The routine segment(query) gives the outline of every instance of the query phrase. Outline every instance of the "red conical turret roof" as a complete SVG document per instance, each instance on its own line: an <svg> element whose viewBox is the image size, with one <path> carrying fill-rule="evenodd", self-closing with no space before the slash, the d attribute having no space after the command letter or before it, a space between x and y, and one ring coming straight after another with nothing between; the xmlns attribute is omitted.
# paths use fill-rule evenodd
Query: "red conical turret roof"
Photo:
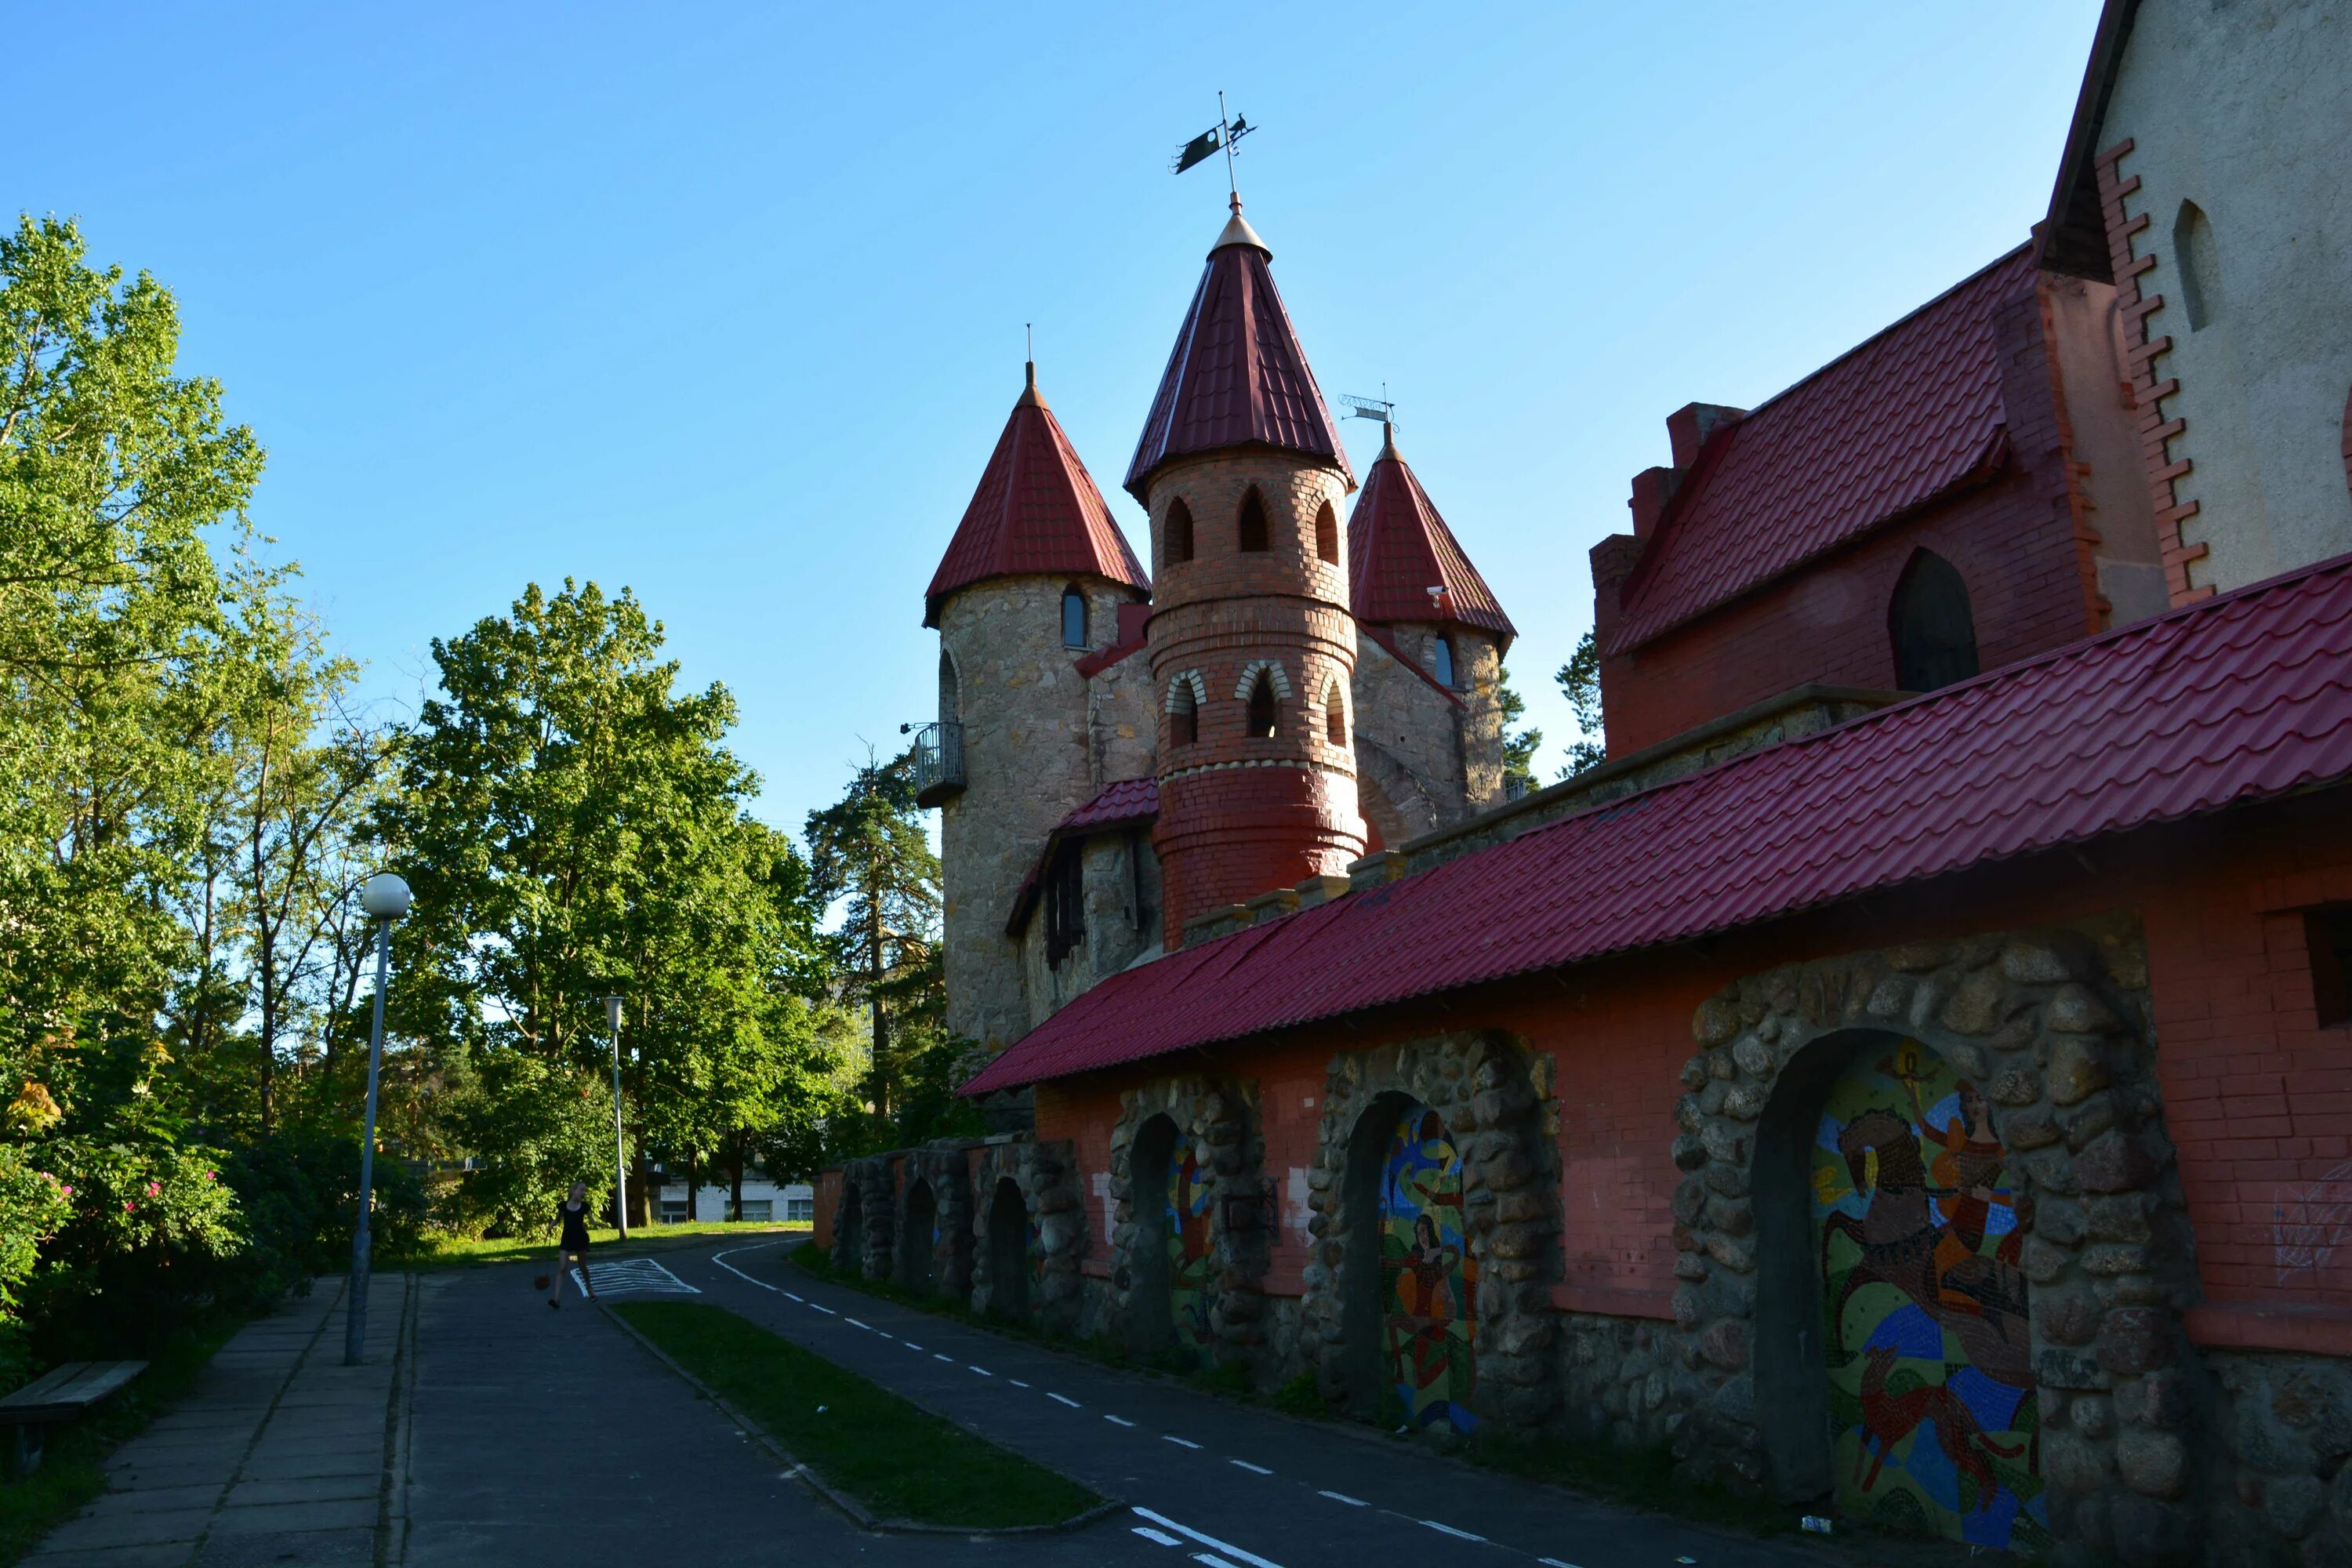
<svg viewBox="0 0 2352 1568"><path fill-rule="evenodd" d="M1036 390L1034 362L1028 367L1028 384L1013 411L927 592L924 626L935 626L947 596L984 579L1017 574L1093 575L1127 584L1149 595L1149 580L1067 437Z"/></svg>
<svg viewBox="0 0 2352 1568"><path fill-rule="evenodd" d="M1491 632L1507 646L1517 636L1515 627L1412 471L1397 451L1391 430L1381 455L1368 473L1349 521L1351 610L1360 622L1451 622Z"/></svg>
<svg viewBox="0 0 2352 1568"><path fill-rule="evenodd" d="M1236 198L1232 217L1209 254L1204 273L1179 334L1124 484L1128 491L1145 500L1150 474L1171 459L1234 447L1264 446L1304 454L1339 468L1351 489L1355 482L1327 406L1269 272L1270 251L1244 219Z"/></svg>

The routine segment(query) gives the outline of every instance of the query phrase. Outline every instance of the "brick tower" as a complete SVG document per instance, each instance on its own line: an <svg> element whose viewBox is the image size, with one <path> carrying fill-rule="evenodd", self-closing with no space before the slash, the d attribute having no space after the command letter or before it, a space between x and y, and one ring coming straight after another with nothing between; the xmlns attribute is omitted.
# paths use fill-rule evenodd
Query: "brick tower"
<svg viewBox="0 0 2352 1568"><path fill-rule="evenodd" d="M1388 658L1368 652L1356 686L1360 710L1368 719L1358 739L1359 762L1368 779L1363 809L1385 838L1442 827L1504 798L1501 665L1517 631L1399 450L1391 426L1381 455L1368 471L1348 525L1351 607L1362 632Z"/></svg>
<svg viewBox="0 0 2352 1568"><path fill-rule="evenodd" d="M940 723L919 801L941 808L944 958L950 1031L1001 1048L1032 1026L1017 942L1005 930L1024 878L1050 829L1099 790L1109 759L1092 735L1085 655L1117 641L1123 610L1150 598L1149 581L1064 431L1038 393L1034 366L926 595L925 624L940 631Z"/></svg>
<svg viewBox="0 0 2352 1568"><path fill-rule="evenodd" d="M1153 837L1164 873L1163 933L1173 948L1186 921L1318 874L1341 874L1365 847L1353 757L1350 683L1357 647L1339 510L1355 484L1328 412L1269 273L1270 252L1242 216L1237 197L1181 327L1125 483L1150 513L1156 576L1149 657L1160 703L1160 814Z"/></svg>

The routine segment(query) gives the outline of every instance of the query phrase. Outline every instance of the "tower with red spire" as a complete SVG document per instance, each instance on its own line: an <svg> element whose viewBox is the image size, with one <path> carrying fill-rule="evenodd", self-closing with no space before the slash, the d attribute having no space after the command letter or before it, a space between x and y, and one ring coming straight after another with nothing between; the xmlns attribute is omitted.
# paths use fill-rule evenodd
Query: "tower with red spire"
<svg viewBox="0 0 2352 1568"><path fill-rule="evenodd" d="M1500 803L1505 796L1502 661L1517 631L1396 446L1393 426L1358 496L1348 529L1351 605L1363 639L1355 686L1360 712L1367 716L1357 741L1363 812L1387 847Z"/></svg>
<svg viewBox="0 0 2352 1568"><path fill-rule="evenodd" d="M1002 1047L1035 1022L1024 988L1019 939L1007 929L1035 853L1055 826L1115 780L1150 773L1149 741L1120 743L1118 731L1141 726L1139 711L1126 724L1106 721L1103 692L1090 692L1090 656L1137 637L1150 584L1086 468L1036 387L1034 363L926 594L924 624L940 631L939 719L919 802L940 806L944 957L950 1032Z"/></svg>
<svg viewBox="0 0 2352 1568"><path fill-rule="evenodd" d="M1270 275L1271 252L1242 216L1237 197L1184 319L1125 482L1150 515L1156 589L1150 635L1150 668L1160 701L1160 814L1153 836L1164 879L1163 934L1174 947L1187 921L1316 875L1340 875L1365 847L1353 752L1350 681L1358 651L1339 510L1355 484L1332 420Z"/></svg>

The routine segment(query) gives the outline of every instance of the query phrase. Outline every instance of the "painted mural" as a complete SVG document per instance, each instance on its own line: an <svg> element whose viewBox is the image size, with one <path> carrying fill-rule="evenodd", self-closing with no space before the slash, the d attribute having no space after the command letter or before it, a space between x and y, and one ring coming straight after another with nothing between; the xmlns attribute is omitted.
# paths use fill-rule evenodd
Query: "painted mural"
<svg viewBox="0 0 2352 1568"><path fill-rule="evenodd" d="M1465 1241L1461 1158L1435 1111L1416 1104L1401 1114L1388 1142L1380 1200L1384 1365L1403 1407L1405 1423L1418 1429L1444 1422L1465 1433L1476 1426L1469 1404L1474 1383L1476 1266Z"/></svg>
<svg viewBox="0 0 2352 1568"><path fill-rule="evenodd" d="M1202 1354L1211 1350L1215 1287L1211 1233L1211 1216L1214 1174L1208 1150L1197 1142L1185 1142L1171 1151L1168 1241L1171 1316L1178 1345Z"/></svg>
<svg viewBox="0 0 2352 1568"><path fill-rule="evenodd" d="M2039 1463L2038 1408L2032 1373L2026 1281L2017 1267L2024 1233L2017 1194L2007 1183L2008 1154L1992 1130L1987 1100L1938 1055L1904 1038L1864 1049L1828 1096L1812 1155L1813 1213L1820 1239L1839 1498L1843 1509L1885 1526L2016 1551L2035 1550L2051 1542Z"/></svg>

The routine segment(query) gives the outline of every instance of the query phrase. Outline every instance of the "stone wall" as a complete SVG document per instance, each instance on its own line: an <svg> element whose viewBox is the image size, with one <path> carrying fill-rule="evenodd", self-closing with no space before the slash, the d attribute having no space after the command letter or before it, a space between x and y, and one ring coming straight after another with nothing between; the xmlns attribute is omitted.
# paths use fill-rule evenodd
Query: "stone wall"
<svg viewBox="0 0 2352 1568"><path fill-rule="evenodd" d="M1024 972L1032 1027L1093 986L1132 963L1148 947L1157 952L1160 942L1161 873L1148 825L1139 825L1086 838L1081 851L1085 936L1056 965L1047 963L1046 921L1042 901L1032 911L1020 939L1020 963Z"/></svg>
<svg viewBox="0 0 2352 1568"><path fill-rule="evenodd" d="M1122 1114L1111 1132L1109 1173L1113 1200L1113 1258L1104 1327L1146 1358L1165 1348L1150 1342L1154 1314L1139 1309L1139 1291L1149 1283L1150 1270L1138 1268L1133 1254L1139 1238L1162 1234L1143 1217L1165 1200L1160 1194L1139 1192L1134 1157L1137 1135L1154 1117L1164 1114L1174 1123L1179 1140L1192 1140L1210 1149L1214 1177L1209 1232L1216 1300L1211 1314L1209 1354L1218 1364L1243 1364L1264 1373L1267 1365L1264 1280L1269 1248L1271 1195L1264 1181L1261 1122L1250 1095L1242 1086L1217 1078L1186 1076L1160 1079L1121 1097Z"/></svg>
<svg viewBox="0 0 2352 1568"><path fill-rule="evenodd" d="M1029 1309L1034 1324L1049 1335L1066 1337L1076 1334L1081 1315L1081 1266L1087 1237L1074 1150L1066 1141L1036 1142L1018 1140L995 1142L971 1152L972 1210L971 1303L975 1311L989 1312L996 1300L996 1281L992 1278L995 1257L990 1227L994 1194L1001 1181L1011 1180L1022 1194L1026 1217L1036 1226L1039 1281Z"/></svg>
<svg viewBox="0 0 2352 1568"><path fill-rule="evenodd" d="M1698 1009L1674 1157L1686 1174L1675 1195L1680 1358L1697 1399L1673 1440L1681 1474L1797 1500L1820 1495L1831 1484L1827 1384L1820 1340L1821 1289L1805 1165L1829 1087L1862 1048L1895 1036L1917 1039L1984 1089L2014 1188L2031 1318L2030 1377L2040 1403L2040 1461L2053 1535L2076 1560L2196 1562L2204 1531L2188 1466L2197 1397L2184 1384L2181 1310L2195 1294L2192 1249L2156 1089L2145 952L2136 926L2121 918L2080 926L1864 952L1776 969L1730 985Z"/></svg>
<svg viewBox="0 0 2352 1568"><path fill-rule="evenodd" d="M1351 691L1352 737L1360 780L1362 809L1387 848L1457 823L1502 801L1502 723L1499 703L1501 661L1494 638L1461 626L1401 625L1381 628L1395 653L1373 635L1361 635ZM1453 639L1459 690L1451 696L1434 686L1433 642L1442 630Z"/></svg>
<svg viewBox="0 0 2352 1568"><path fill-rule="evenodd" d="M929 1244L931 1248L929 1276L932 1290L940 1296L961 1299L970 1292L972 1266L973 1205L966 1152L970 1145L960 1141L945 1140L897 1155L898 1198L894 1214L898 1232L893 1256L904 1279L908 1249ZM919 1181L929 1184L935 1207L935 1237L925 1238L908 1235L906 1212L908 1194Z"/></svg>
<svg viewBox="0 0 2352 1568"><path fill-rule="evenodd" d="M1336 1056L1330 1066L1315 1161L1308 1170L1311 1250L1301 1306L1301 1359L1315 1371L1326 1399L1359 1416L1370 1416L1380 1395L1377 1276L1381 1237L1356 1232L1381 1174L1378 1152L1360 1129L1409 1100L1437 1112L1462 1159L1465 1237L1479 1264L1474 1406L1481 1420L1528 1434L1544 1427L1559 1402L1550 1353L1555 1328L1549 1288L1559 1279L1559 1178L1555 1110L1548 1104L1549 1066L1504 1036L1477 1032L1428 1037Z"/></svg>

